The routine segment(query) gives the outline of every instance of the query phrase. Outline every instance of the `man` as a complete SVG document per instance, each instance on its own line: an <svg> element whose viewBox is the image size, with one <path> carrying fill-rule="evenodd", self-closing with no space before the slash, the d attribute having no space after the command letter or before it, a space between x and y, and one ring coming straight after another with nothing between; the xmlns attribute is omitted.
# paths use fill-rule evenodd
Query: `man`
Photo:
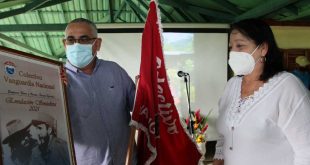
<svg viewBox="0 0 310 165"><path fill-rule="evenodd" d="M42 165L70 165L69 155L67 142L61 139L56 137L56 121L53 117L46 113L38 112L34 117L31 122L27 129L30 135L30 138L36 141L36 147L32 148L31 164Z"/></svg>
<svg viewBox="0 0 310 165"><path fill-rule="evenodd" d="M65 66L67 75L67 96L74 142L77 164L82 165L124 165L129 138L130 130L129 124L130 120L130 110L132 110L135 91L135 85L124 69L117 64L113 62L98 59L96 55L100 48L102 39L97 37L97 29L94 23L82 18L78 18L69 23L65 31L65 38L63 42L66 50L67 62ZM133 161L135 165L135 157Z"/></svg>
<svg viewBox="0 0 310 165"><path fill-rule="evenodd" d="M8 144L9 148L5 149L3 149L4 153L3 154L3 158L4 164L25 165L29 165L30 163L31 156L33 147L35 142L29 138L29 134L23 122L19 119L15 119L10 121L6 124L6 125L9 135L4 139L2 143L4 144Z"/></svg>

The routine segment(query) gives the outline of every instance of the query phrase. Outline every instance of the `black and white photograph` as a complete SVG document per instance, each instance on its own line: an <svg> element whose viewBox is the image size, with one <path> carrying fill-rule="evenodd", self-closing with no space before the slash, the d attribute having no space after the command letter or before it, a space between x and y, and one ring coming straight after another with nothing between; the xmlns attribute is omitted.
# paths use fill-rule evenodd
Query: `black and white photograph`
<svg viewBox="0 0 310 165"><path fill-rule="evenodd" d="M25 53L1 47L0 52L1 69L0 90L1 100L0 111L1 145L3 165L30 165L34 164L41 165L50 165L54 164L61 165L69 165L74 164L73 148L71 144L71 139L69 122L69 118L67 112L62 81L61 82L60 75L61 65L39 58L33 58Z"/></svg>

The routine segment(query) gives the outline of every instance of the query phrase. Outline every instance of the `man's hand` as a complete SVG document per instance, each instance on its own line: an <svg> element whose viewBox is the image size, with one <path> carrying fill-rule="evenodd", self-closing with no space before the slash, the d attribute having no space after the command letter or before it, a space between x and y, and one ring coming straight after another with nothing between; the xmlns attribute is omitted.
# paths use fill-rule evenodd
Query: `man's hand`
<svg viewBox="0 0 310 165"><path fill-rule="evenodd" d="M66 71L64 67L62 67L61 70L60 74L61 78L61 79L66 86L67 86L68 82Z"/></svg>
<svg viewBox="0 0 310 165"><path fill-rule="evenodd" d="M135 78L135 83L137 86L137 83L140 77L140 75L136 75Z"/></svg>

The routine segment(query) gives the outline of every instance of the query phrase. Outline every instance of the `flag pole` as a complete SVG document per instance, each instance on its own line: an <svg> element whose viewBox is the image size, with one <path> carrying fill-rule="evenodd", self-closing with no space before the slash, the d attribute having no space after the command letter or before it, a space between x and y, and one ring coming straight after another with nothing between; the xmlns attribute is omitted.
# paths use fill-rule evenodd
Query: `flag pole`
<svg viewBox="0 0 310 165"><path fill-rule="evenodd" d="M130 130L130 134L127 150L125 165L131 165L132 163L132 158L133 152L135 141L136 128L134 125L131 125ZM139 81L140 75L136 75L135 78L136 89L135 100L136 98L137 92L137 88Z"/></svg>
<svg viewBox="0 0 310 165"><path fill-rule="evenodd" d="M193 140L188 135L188 134L182 126L180 120L169 85L165 64L163 49L162 26L160 16L160 12L158 7L157 0L151 0L145 25L142 36L140 72L140 77L136 91L134 106L131 123L139 130L139 136L137 140L137 151L138 162L145 165L158 164L196 165L202 156ZM182 143L172 143L172 142L180 141ZM190 152L190 158L188 155Z"/></svg>
<svg viewBox="0 0 310 165"><path fill-rule="evenodd" d="M135 141L135 136L136 128L133 126L131 126L129 141L127 149L126 160L125 165L131 165L132 163L132 158L133 152Z"/></svg>

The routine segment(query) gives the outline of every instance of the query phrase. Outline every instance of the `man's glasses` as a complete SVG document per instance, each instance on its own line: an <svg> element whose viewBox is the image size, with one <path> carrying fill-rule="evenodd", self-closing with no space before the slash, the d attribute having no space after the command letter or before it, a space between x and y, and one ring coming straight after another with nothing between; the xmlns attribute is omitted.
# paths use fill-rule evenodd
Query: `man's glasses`
<svg viewBox="0 0 310 165"><path fill-rule="evenodd" d="M68 38L64 39L66 45L72 45L76 43L85 44L89 44L93 43L94 40L98 38L96 38L82 37L78 39L72 38Z"/></svg>

